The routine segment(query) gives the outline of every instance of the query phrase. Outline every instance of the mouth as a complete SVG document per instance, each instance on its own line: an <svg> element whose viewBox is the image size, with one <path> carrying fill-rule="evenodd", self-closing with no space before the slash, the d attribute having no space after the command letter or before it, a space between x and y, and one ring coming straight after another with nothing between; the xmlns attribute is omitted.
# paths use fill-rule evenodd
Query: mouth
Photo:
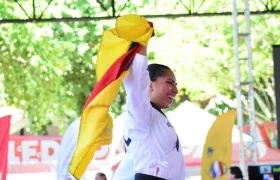
<svg viewBox="0 0 280 180"><path fill-rule="evenodd" d="M175 97L170 95L169 94L168 99L172 102L173 101Z"/></svg>

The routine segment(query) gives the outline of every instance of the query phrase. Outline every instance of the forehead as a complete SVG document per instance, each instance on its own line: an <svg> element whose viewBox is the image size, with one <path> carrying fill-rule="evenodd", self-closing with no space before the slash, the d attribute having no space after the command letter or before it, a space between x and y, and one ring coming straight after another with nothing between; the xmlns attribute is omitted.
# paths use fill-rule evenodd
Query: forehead
<svg viewBox="0 0 280 180"><path fill-rule="evenodd" d="M174 73L170 70L165 70L165 74L162 76L161 77L165 79L169 79L174 81L175 82L176 82L176 78Z"/></svg>

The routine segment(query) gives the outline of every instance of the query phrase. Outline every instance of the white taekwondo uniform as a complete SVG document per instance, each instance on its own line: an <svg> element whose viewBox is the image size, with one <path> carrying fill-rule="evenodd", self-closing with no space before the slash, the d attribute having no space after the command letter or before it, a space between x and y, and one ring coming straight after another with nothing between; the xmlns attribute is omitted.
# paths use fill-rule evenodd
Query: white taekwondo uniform
<svg viewBox="0 0 280 180"><path fill-rule="evenodd" d="M184 159L178 137L174 129L164 114L152 104L150 102L149 90L150 82L149 73L147 69L148 65L147 57L139 54L136 54L135 58L134 58L130 72L124 81L124 83L127 95L126 101L127 107L127 112L125 117L124 115L124 138L126 145L126 153L115 174L113 180L133 180L136 173L144 174L159 177L168 180L185 180L185 170Z"/></svg>

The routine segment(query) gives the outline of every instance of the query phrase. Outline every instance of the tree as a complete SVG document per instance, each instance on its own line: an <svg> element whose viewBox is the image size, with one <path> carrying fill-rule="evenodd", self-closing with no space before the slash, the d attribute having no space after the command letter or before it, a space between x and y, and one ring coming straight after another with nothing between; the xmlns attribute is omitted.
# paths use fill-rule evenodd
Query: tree
<svg viewBox="0 0 280 180"><path fill-rule="evenodd" d="M103 29L102 25L97 25L92 21L87 23L67 23L45 24L9 24L1 26L1 54L1 70L5 77L5 90L9 96L7 99L8 104L12 104L24 109L30 121L30 129L35 133L46 133L46 127L52 123L55 123L62 127L67 125L71 121L80 113L83 104L89 94L95 83L94 68L93 58L95 57L99 41L99 37ZM1 11L9 10L8 8ZM66 8L65 11L70 10Z"/></svg>
<svg viewBox="0 0 280 180"><path fill-rule="evenodd" d="M95 75L95 68L96 54L99 46L100 36L105 28L113 27L114 21L92 21L86 22L37 23L19 24L0 24L0 72L4 75L5 99L9 105L14 105L25 110L30 121L30 130L37 134L46 134L46 127L50 124L56 124L63 130L74 118L78 117L85 102L96 82ZM176 72L180 92L173 109L186 99L196 102L201 102L208 98L221 93L231 99L235 98L234 88L235 78L232 33L232 21L230 16L224 17L195 17L171 19L150 19L154 22L156 29L156 36L151 41L149 48L149 54L150 62L158 62L169 65ZM105 16L112 13L116 15L130 13L148 14L148 10L158 13L168 13L175 9L179 13L194 13L198 12L231 11L231 3L218 0L214 1L220 6L204 1L191 1L190 5L183 1L176 3L167 0L157 1L140 1L118 2L113 9L109 1L91 2L84 0L78 0L74 4L69 1L54 1L41 17L45 18L71 16ZM269 116L267 112L273 109L272 105L263 105L259 99L264 101L268 95L271 100L265 101L273 104L273 96L272 91L274 86L271 82L272 74L271 45L279 43L277 36L280 30L278 23L280 17L273 15L252 17L252 30L255 86L259 96L256 100L257 110L265 117ZM15 18L28 16L32 17L34 12L29 1L22 2L22 6L26 10L26 14L15 2L0 2L0 13L2 18ZM122 112L125 95L123 87L111 109L112 115L116 116ZM47 1L36 1L36 17L38 17L47 5ZM264 5L260 2L252 4L252 10L262 9ZM267 106L269 110L262 113L263 106Z"/></svg>

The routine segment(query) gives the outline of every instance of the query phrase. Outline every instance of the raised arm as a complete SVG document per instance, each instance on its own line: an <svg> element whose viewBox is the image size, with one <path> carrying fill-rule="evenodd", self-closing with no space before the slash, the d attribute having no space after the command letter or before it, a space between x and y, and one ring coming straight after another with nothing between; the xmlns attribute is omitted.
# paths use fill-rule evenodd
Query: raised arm
<svg viewBox="0 0 280 180"><path fill-rule="evenodd" d="M132 115L136 120L138 125L144 128L145 129L149 129L146 127L149 127L151 120L151 108L149 92L150 82L149 74L147 68L148 67L147 52L146 47L143 47L136 55L133 61L132 66L128 75L125 79L124 82L125 89L127 94L126 101L128 113Z"/></svg>

